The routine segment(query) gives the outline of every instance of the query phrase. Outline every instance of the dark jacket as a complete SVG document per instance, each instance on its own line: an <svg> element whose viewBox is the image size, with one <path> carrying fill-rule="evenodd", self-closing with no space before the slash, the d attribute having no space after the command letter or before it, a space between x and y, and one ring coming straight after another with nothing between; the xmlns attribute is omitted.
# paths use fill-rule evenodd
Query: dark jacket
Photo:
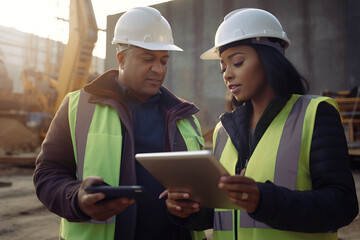
<svg viewBox="0 0 360 240"><path fill-rule="evenodd" d="M358 213L358 204L353 177L348 165L348 150L343 128L340 119L338 111L328 103L321 103L317 110L310 155L310 168L313 191L292 191L286 188L277 186L270 182L258 183L261 199L256 213L249 215L256 220L265 223L275 229L310 233L334 231L352 222ZM252 107L250 102L234 111L221 116L221 121L241 156L239 159L248 159L271 122L287 102L285 98L275 98L267 107L256 127L251 147L249 149L249 121L252 111ZM196 229L204 229L212 227L208 218L214 213L203 210L197 215L192 216L186 224ZM244 162L237 165L244 166Z"/></svg>
<svg viewBox="0 0 360 240"><path fill-rule="evenodd" d="M54 118L51 124L46 137L43 143L41 151L37 159L33 179L37 195L41 202L52 212L70 221L77 222L89 220L89 217L82 213L77 203L77 195L81 182L76 177L76 167L69 127L68 114L68 99L65 98ZM134 168L134 138L131 113L123 100L125 94L119 85L116 81L118 70L110 70L89 84L84 87L85 91L91 94L89 102L110 106L117 111L122 124L123 132L123 148L121 165L122 173L118 184L125 185L130 184L137 180ZM198 109L192 104L176 97L170 91L161 86L161 93L160 102L165 112L166 118L166 122L164 147L165 151L176 151L187 150L186 145L176 125L176 120L186 118L198 112ZM134 233L134 223L127 229L121 229L121 213L117 217L115 238L127 239L131 239ZM189 239L189 230L177 227L174 231L174 235L173 239ZM129 219L127 218L122 220L128 224Z"/></svg>

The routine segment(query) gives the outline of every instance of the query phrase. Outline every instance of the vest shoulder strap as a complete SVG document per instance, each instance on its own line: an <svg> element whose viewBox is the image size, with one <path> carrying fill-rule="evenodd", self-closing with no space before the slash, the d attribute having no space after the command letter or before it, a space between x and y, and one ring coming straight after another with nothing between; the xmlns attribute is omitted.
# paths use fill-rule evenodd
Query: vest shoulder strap
<svg viewBox="0 0 360 240"><path fill-rule="evenodd" d="M75 144L74 148L76 148L76 155L77 163L77 167L78 177L81 181L83 177L83 168L86 145L88 132L94 112L95 108L95 104L89 104L89 100L92 95L82 90L78 92L73 93L77 95L79 94L78 98L78 102L69 101L69 111L72 109L76 109L76 116L75 124L73 132L75 133ZM70 104L77 104L76 108L74 106L70 106ZM74 116L73 114L69 113L69 117ZM70 93L69 95L70 99L72 96Z"/></svg>

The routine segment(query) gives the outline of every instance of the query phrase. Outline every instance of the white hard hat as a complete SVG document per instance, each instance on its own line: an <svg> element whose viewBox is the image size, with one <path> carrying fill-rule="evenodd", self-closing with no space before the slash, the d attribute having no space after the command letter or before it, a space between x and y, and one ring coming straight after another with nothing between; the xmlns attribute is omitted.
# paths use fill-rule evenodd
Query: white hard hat
<svg viewBox="0 0 360 240"><path fill-rule="evenodd" d="M202 59L219 59L219 47L223 46L230 43L246 39L255 39L274 38L281 39L284 44L283 49L289 48L290 42L280 23L277 18L270 13L261 9L249 8L244 8L242 9L235 10L226 15L223 21L218 28L215 37L215 46L204 53L199 57ZM263 40L258 43L260 44L266 44Z"/></svg>
<svg viewBox="0 0 360 240"><path fill-rule="evenodd" d="M159 11L151 7L137 7L132 9L131 9L122 15L118 20L114 32L114 36L112 44L120 44L131 45L151 50L184 51L175 45L173 40L171 27L165 18L161 14Z"/></svg>

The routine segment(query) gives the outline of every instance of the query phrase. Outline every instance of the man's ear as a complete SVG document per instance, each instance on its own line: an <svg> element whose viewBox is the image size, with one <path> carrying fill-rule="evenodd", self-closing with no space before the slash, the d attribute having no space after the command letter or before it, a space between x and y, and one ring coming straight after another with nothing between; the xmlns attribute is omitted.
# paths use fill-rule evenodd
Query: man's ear
<svg viewBox="0 0 360 240"><path fill-rule="evenodd" d="M120 69L123 69L124 67L126 56L127 55L123 52L118 51L116 57L117 57L117 61Z"/></svg>

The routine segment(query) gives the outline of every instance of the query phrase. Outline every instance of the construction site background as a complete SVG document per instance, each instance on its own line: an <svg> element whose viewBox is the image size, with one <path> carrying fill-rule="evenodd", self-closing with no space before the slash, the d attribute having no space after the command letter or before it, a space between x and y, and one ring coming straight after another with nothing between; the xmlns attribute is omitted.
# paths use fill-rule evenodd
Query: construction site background
<svg viewBox="0 0 360 240"><path fill-rule="evenodd" d="M285 54L310 83L310 94L315 94L333 97L337 101L349 145L352 168L359 197L360 169L359 165L360 147L360 106L359 102L360 70L358 66L360 59L360 29L358 25L360 18L360 1L354 0L339 1L335 0L271 0L252 1L248 0L177 0L152 6L161 11L172 27L175 43L186 51L171 54L165 85L178 96L195 103L201 110L198 115L206 141L207 147L211 148L212 129L218 121L218 116L226 110L226 89L222 80L217 61L202 61L198 58L202 52L212 46L214 34L218 25L222 22L225 15L236 8L253 7L265 9L278 17L291 41L291 46ZM36 198L31 178L34 167L34 160L40 149L40 145L55 110L53 97L58 93L52 82L59 76L66 45L30 34L20 32L14 29L0 26L0 186L0 239L58 239L59 217L47 211ZM85 73L90 81L100 73L112 68L117 68L115 56L116 49L111 43L113 31L107 31L106 59L92 57L91 62ZM352 224L339 230L340 239L360 239L360 221L358 216ZM33 91L38 91L40 97L36 100L25 97L32 94L23 90L27 89L24 78L37 85ZM107 17L107 29L113 29L118 18L123 13L118 13ZM75 0L71 2L83 3L90 2L85 0ZM67 61L73 61L74 57L68 57Z"/></svg>
<svg viewBox="0 0 360 240"><path fill-rule="evenodd" d="M227 13L237 8L250 7L262 8L272 13L278 17L291 41L291 47L286 51L286 55L310 84L310 94L323 94L325 90L332 92L343 91L348 91L355 87L360 86L360 69L357 65L360 60L360 47L357 43L360 38L360 30L357 24L360 20L360 1L352 0L343 1L329 0L310 1L296 0L290 2L286 0L261 1L235 0L177 0L154 5L168 20L172 27L176 44L186 51L179 53L170 53L171 57L164 85L180 97L195 103L201 110L197 115L202 126L203 134L207 136L208 146L211 146L211 133L220 116L226 109L225 96L227 92L222 80L217 61L201 61L199 57L201 53L213 44L213 35ZM31 103L24 97L22 75L24 69L33 69L43 76L54 77L59 70L61 63L65 46L61 43L20 32L0 26L0 59L0 69L6 69L9 81L0 78L0 117L4 117L3 111L9 112L11 104L22 102L27 106ZM101 59L94 57L88 70L89 74L95 76L107 70L117 67L115 56L116 51L115 46L110 43L114 35L112 30L106 32L106 59ZM6 117L16 118L27 128L37 128L47 120L43 110L33 113L25 111L18 113L22 106L14 106L17 113ZM114 29L116 21L122 13L108 16L106 29ZM48 85L39 83L39 88L44 91L48 91ZM344 129L348 132L351 125L347 124ZM59 19L59 23L63 24L63 19ZM5 153L13 151L5 149ZM353 130L357 130L356 125ZM12 136L3 136L7 138Z"/></svg>

